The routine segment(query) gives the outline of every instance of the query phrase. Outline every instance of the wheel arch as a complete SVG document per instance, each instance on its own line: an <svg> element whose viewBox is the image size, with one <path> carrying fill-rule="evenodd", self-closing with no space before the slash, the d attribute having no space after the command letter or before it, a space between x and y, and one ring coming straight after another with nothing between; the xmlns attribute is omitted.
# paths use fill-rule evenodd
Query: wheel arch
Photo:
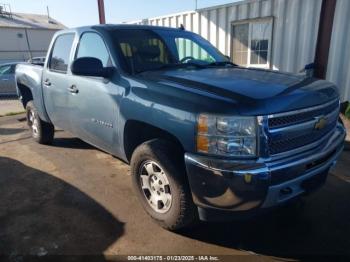
<svg viewBox="0 0 350 262"><path fill-rule="evenodd" d="M142 121L136 120L129 120L125 123L124 130L124 140L123 142L124 146L124 150L127 161L130 162L133 153L138 146L147 141L154 139L163 139L171 143L175 146L174 153L179 153L183 154L185 151L183 146L179 139L173 134L167 131Z"/></svg>
<svg viewBox="0 0 350 262"><path fill-rule="evenodd" d="M26 108L27 103L32 100L33 100L33 97L32 90L27 86L18 82L17 81L17 86L21 100L23 107Z"/></svg>

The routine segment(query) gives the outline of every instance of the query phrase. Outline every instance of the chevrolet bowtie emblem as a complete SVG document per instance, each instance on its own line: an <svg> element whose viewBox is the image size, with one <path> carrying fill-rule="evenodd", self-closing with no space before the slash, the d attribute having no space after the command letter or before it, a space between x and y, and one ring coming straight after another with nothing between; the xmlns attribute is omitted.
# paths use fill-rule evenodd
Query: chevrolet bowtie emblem
<svg viewBox="0 0 350 262"><path fill-rule="evenodd" d="M320 130L326 127L327 123L328 122L326 117L322 117L318 118L316 123L314 127L315 130Z"/></svg>

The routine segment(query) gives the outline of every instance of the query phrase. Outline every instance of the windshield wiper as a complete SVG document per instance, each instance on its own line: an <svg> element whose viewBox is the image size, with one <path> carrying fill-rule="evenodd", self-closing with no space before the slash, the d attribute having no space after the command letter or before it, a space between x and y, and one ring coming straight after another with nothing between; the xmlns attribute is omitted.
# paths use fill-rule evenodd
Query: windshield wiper
<svg viewBox="0 0 350 262"><path fill-rule="evenodd" d="M138 72L138 74L150 71L156 71L170 69L176 69L181 68L194 67L200 69L205 69L206 67L206 65L196 64L198 63L187 62L189 63L179 63L169 64L165 64L156 68L153 68L145 70Z"/></svg>
<svg viewBox="0 0 350 262"><path fill-rule="evenodd" d="M180 68L195 67L201 69L205 68L207 66L204 66L204 65L192 62L188 62L186 63L182 63L170 64L166 64L162 66L161 65L161 69L174 68Z"/></svg>
<svg viewBox="0 0 350 262"><path fill-rule="evenodd" d="M207 66L226 66L228 65L237 67L238 65L233 63L229 61L222 61L218 62L213 62L206 65Z"/></svg>

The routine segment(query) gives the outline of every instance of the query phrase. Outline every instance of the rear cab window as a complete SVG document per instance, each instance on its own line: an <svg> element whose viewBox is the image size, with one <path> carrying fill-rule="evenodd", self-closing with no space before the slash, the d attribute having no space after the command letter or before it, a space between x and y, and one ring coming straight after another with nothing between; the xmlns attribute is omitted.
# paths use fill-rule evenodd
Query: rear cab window
<svg viewBox="0 0 350 262"><path fill-rule="evenodd" d="M163 65L167 64L172 61L171 54L163 39L157 34L150 30L129 30L120 29L113 33L112 37L115 42L115 46L119 52L119 58L122 62L122 67L123 65L125 71L129 73L138 73L147 70L157 68Z"/></svg>
<svg viewBox="0 0 350 262"><path fill-rule="evenodd" d="M72 33L70 34L64 34L57 37L53 46L48 66L51 71L62 73L67 73L68 66L72 47L75 35Z"/></svg>

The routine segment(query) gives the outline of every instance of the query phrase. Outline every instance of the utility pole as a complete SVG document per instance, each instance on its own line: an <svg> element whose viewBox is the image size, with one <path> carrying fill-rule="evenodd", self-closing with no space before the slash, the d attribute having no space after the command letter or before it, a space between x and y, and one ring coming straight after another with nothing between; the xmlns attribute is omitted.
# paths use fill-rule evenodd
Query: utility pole
<svg viewBox="0 0 350 262"><path fill-rule="evenodd" d="M105 16L104 0L97 0L98 2L99 19L100 24L104 24L106 23Z"/></svg>
<svg viewBox="0 0 350 262"><path fill-rule="evenodd" d="M315 76L322 79L326 79L328 61L329 55L329 51L331 43L332 32L333 30L333 25L337 0L323 0L322 5L319 24L320 22L319 28L315 58Z"/></svg>

